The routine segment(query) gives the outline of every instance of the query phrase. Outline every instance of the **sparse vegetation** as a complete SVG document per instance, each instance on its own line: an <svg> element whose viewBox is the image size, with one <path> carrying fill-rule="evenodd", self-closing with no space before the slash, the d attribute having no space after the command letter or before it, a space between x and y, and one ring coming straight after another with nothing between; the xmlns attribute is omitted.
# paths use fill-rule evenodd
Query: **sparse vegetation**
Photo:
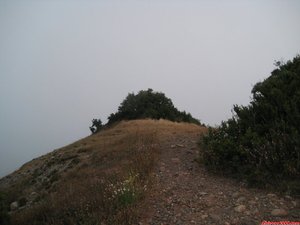
<svg viewBox="0 0 300 225"><path fill-rule="evenodd" d="M271 185L285 191L296 194L300 193L299 187L300 167L300 69L300 56L296 56L293 60L286 63L277 63L278 68L274 70L269 78L262 82L257 83L252 90L252 100L249 106L234 106L234 116L227 121L222 123L220 127L215 129L210 128L207 135L202 138L202 144L201 159L209 169L233 175L246 180L251 184L260 185L260 186Z"/></svg>
<svg viewBox="0 0 300 225"><path fill-rule="evenodd" d="M156 128L152 125L153 129L141 127L136 127L133 123L130 127L120 123L115 128L104 130L97 140L92 136L88 137L88 146L89 150L81 153L91 157L85 157L85 163L80 164L74 169L58 175L57 169L48 174L50 187L54 181L58 183L55 187L55 191L51 191L47 186L43 186L45 192L48 188L48 194L41 198L31 206L15 212L12 218L11 224L24 225L30 221L31 225L62 224L66 225L81 224L87 225L108 224L137 224L137 210L139 202L144 196L146 191L151 185L151 178L150 173L154 164L155 159L158 154ZM64 154L59 153L51 157L54 162L51 166L55 167L56 163L66 163L74 160L71 147L66 147ZM80 143L73 145L74 151L81 147ZM10 193L11 201L14 201L14 192ZM25 200L23 205L27 205Z"/></svg>

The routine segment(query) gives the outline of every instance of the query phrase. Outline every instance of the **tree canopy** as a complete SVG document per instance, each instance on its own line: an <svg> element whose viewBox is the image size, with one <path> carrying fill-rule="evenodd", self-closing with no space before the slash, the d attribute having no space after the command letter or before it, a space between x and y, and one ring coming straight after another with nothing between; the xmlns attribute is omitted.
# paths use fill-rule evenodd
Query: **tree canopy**
<svg viewBox="0 0 300 225"><path fill-rule="evenodd" d="M186 113L185 111L181 112L176 108L174 106L171 99L167 98L164 93L159 92L155 92L151 89L138 91L138 94L130 93L120 105L117 112L111 114L108 118L108 124L110 124L122 120L128 120L148 118L157 119L167 119L172 121L183 122L188 122L193 123L200 124L200 121L192 117L190 113Z"/></svg>
<svg viewBox="0 0 300 225"><path fill-rule="evenodd" d="M101 119L93 119L92 122L92 126L89 127L91 132L93 133L91 134L94 134L100 131L102 128L103 127Z"/></svg>

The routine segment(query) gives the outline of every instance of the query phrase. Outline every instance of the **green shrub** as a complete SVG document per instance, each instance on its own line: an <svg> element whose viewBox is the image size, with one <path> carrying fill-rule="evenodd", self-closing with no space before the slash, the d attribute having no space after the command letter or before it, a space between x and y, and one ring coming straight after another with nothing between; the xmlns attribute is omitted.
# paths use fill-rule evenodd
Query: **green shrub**
<svg viewBox="0 0 300 225"><path fill-rule="evenodd" d="M289 61L285 64L277 63L280 66L272 72L270 77L254 86L252 92L253 95L252 100L248 106L234 106L234 116L227 121L222 123L220 127L216 129L210 129L207 135L203 137L201 143L203 147L203 151L201 154L201 159L207 167L215 171L221 170L222 172L246 179L249 183L253 183L263 185L274 184L279 186L285 190L298 193L299 189L295 188L295 181L299 187L300 167L300 56L296 56L293 61Z"/></svg>
<svg viewBox="0 0 300 225"><path fill-rule="evenodd" d="M165 94L158 92L154 92L151 88L146 91L140 90L138 94L130 93L126 98L120 105L117 112L111 114L108 118L108 124L123 120L128 120L149 118L156 119L166 119L172 121L183 122L187 122L191 123L200 124L200 121L192 117L190 113L182 112L175 108L171 100L165 96Z"/></svg>
<svg viewBox="0 0 300 225"><path fill-rule="evenodd" d="M93 119L92 122L92 126L89 127L91 132L93 133L91 134L94 134L100 131L103 127L101 119Z"/></svg>
<svg viewBox="0 0 300 225"><path fill-rule="evenodd" d="M138 197L138 192L136 189L135 185L135 181L137 178L138 174L134 175L129 174L131 175L126 180L122 182L118 182L114 184L112 183L108 186L110 190L111 194L111 198L116 201L116 204L120 207L125 207L134 203L135 203Z"/></svg>

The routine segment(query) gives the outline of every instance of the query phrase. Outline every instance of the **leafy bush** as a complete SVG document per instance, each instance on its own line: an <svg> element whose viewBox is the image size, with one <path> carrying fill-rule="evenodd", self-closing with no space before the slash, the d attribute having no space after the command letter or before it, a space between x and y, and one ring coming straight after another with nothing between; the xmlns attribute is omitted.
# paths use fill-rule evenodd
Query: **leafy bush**
<svg viewBox="0 0 300 225"><path fill-rule="evenodd" d="M91 132L93 133L91 134L94 134L98 132L103 128L102 121L99 119L93 119L92 122L92 126L89 127Z"/></svg>
<svg viewBox="0 0 300 225"><path fill-rule="evenodd" d="M191 123L200 124L199 120L192 117L190 113L182 112L175 108L171 100L165 96L165 94L158 92L154 92L151 88L146 91L141 90L138 94L130 93L126 98L121 104L118 109L118 112L111 114L108 118L108 124L123 120L128 120L148 118L157 119L167 119L172 121L183 122L187 122Z"/></svg>
<svg viewBox="0 0 300 225"><path fill-rule="evenodd" d="M108 192L111 192L110 195L113 200L117 201L117 204L123 206L127 206L134 203L137 199L138 198L137 193L137 191L135 187L135 179L137 178L138 174L134 175L134 177L131 173L130 176L125 181L121 182L114 183L110 183L108 187L109 188Z"/></svg>
<svg viewBox="0 0 300 225"><path fill-rule="evenodd" d="M203 150L201 157L206 166L211 169L216 171L220 170L229 174L244 178L250 183L265 185L267 184L276 185L285 190L299 193L299 188L300 166L300 56L296 56L293 60L286 63L277 63L278 68L271 73L271 76L262 82L257 83L252 90L252 100L248 106L234 106L234 116L226 122L222 122L221 126L215 130L211 128L206 136L202 139Z"/></svg>

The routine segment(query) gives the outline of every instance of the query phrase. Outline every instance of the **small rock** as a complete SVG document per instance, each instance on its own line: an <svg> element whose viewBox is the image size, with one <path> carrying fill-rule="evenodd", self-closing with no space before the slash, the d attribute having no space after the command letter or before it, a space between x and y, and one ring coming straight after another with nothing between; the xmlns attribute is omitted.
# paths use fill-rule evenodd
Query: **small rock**
<svg viewBox="0 0 300 225"><path fill-rule="evenodd" d="M259 215L259 213L260 213L258 209L256 209L258 208L254 209L253 214L255 215Z"/></svg>
<svg viewBox="0 0 300 225"><path fill-rule="evenodd" d="M249 216L250 214L251 216L251 212L249 211L245 211L245 214Z"/></svg>
<svg viewBox="0 0 300 225"><path fill-rule="evenodd" d="M178 158L173 158L170 160L174 163L180 163L180 159Z"/></svg>
<svg viewBox="0 0 300 225"><path fill-rule="evenodd" d="M272 198L276 197L276 194L271 193L267 194L267 196L268 198Z"/></svg>
<svg viewBox="0 0 300 225"><path fill-rule="evenodd" d="M246 199L246 198L242 196L243 197L239 197L237 200L237 203L240 203L245 201Z"/></svg>
<svg viewBox="0 0 300 225"><path fill-rule="evenodd" d="M297 202L296 201L292 201L292 204L295 208L297 206Z"/></svg>
<svg viewBox="0 0 300 225"><path fill-rule="evenodd" d="M210 217L215 221L219 221L220 220L220 216L216 214L210 214Z"/></svg>
<svg viewBox="0 0 300 225"><path fill-rule="evenodd" d="M233 193L232 197L235 198L239 196L241 194L238 192L234 192L236 193Z"/></svg>
<svg viewBox="0 0 300 225"><path fill-rule="evenodd" d="M283 209L279 208L280 209L276 209L272 210L271 215L274 216L284 216L288 215L287 211Z"/></svg>
<svg viewBox="0 0 300 225"><path fill-rule="evenodd" d="M177 146L175 145L171 145L171 148L175 148Z"/></svg>
<svg viewBox="0 0 300 225"><path fill-rule="evenodd" d="M183 147L181 148L186 147L184 145L180 144L176 144L177 147Z"/></svg>
<svg viewBox="0 0 300 225"><path fill-rule="evenodd" d="M209 216L206 214L205 214L201 216L201 219L205 219Z"/></svg>
<svg viewBox="0 0 300 225"><path fill-rule="evenodd" d="M19 206L18 202L16 200L14 203L13 201L10 205L10 210L13 211L17 210Z"/></svg>
<svg viewBox="0 0 300 225"><path fill-rule="evenodd" d="M241 224L246 225L254 225L258 224L257 221L256 221L251 218L244 217L246 218L241 218L241 219L238 224L239 225Z"/></svg>
<svg viewBox="0 0 300 225"><path fill-rule="evenodd" d="M206 205L207 207L211 207L215 205L216 204L216 200L214 196L215 195L210 195L206 197Z"/></svg>
<svg viewBox="0 0 300 225"><path fill-rule="evenodd" d="M244 205L239 205L234 208L235 211L240 213L246 210L246 206Z"/></svg>
<svg viewBox="0 0 300 225"><path fill-rule="evenodd" d="M291 196L287 195L286 194L285 198L291 200L293 198Z"/></svg>
<svg viewBox="0 0 300 225"><path fill-rule="evenodd" d="M164 172L165 171L165 167L161 166L160 168L160 172Z"/></svg>
<svg viewBox="0 0 300 225"><path fill-rule="evenodd" d="M256 201L252 200L251 199L248 203L252 205L256 204Z"/></svg>
<svg viewBox="0 0 300 225"><path fill-rule="evenodd" d="M232 224L236 225L240 224L239 221L239 219L238 218L234 218L232 221Z"/></svg>
<svg viewBox="0 0 300 225"><path fill-rule="evenodd" d="M230 223L229 222L225 222L224 225L230 225Z"/></svg>

